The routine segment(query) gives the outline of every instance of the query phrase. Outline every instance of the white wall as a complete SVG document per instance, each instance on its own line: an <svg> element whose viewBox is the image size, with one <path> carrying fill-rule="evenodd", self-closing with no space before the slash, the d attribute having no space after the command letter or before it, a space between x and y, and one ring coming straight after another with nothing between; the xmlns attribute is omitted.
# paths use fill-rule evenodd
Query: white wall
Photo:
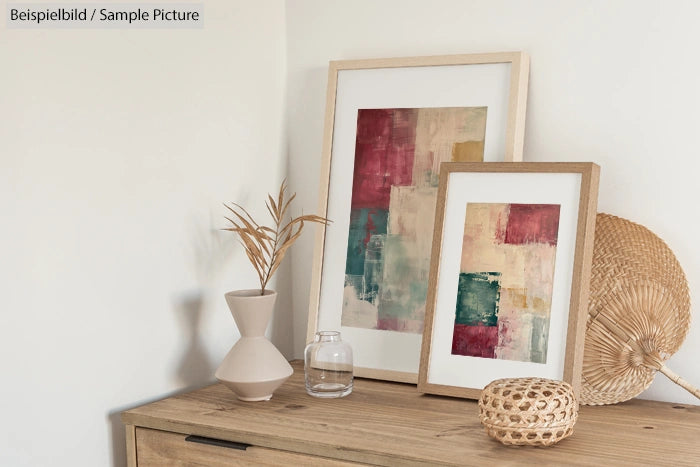
<svg viewBox="0 0 700 467"><path fill-rule="evenodd" d="M700 223L695 204L699 196L697 135L700 124L700 88L697 84L700 65L696 57L700 34L696 21L700 14L700 4L689 0L672 2L628 0L605 1L551 0L445 0L428 2L420 0L351 1L327 0L291 0L287 2L289 176L302 205L316 207L328 60L524 50L532 56L524 154L526 161L594 161L603 167L598 209L644 224L672 246L688 276L692 297L700 297L700 257L696 254ZM295 349L300 357L305 337L313 239L303 237L293 252ZM700 386L700 367L695 356L700 354L700 323L696 316L683 348L668 361L668 367ZM661 375L641 397L698 404L697 400Z"/></svg>
<svg viewBox="0 0 700 467"><path fill-rule="evenodd" d="M43 465L124 465L124 430L117 412L183 388L202 385L213 380L213 372L238 335L222 296L224 291L257 286L257 278L231 234L218 230L225 226L222 202L236 200L267 217L263 196L276 190L286 171L284 115L285 65L285 6L283 1L204 1L205 28L198 30L8 30L0 17L0 270L0 347L2 384L0 390L0 466ZM274 330L278 346L291 356L291 339ZM291 314L278 313L277 329L291 326Z"/></svg>

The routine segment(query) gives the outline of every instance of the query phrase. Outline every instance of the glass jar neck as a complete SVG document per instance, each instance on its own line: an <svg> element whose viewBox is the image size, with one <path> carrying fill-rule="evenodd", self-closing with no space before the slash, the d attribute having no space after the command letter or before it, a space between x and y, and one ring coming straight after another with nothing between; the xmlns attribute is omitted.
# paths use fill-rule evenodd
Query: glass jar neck
<svg viewBox="0 0 700 467"><path fill-rule="evenodd" d="M315 342L338 342L341 340L340 336L340 332L334 331L318 331L315 336Z"/></svg>

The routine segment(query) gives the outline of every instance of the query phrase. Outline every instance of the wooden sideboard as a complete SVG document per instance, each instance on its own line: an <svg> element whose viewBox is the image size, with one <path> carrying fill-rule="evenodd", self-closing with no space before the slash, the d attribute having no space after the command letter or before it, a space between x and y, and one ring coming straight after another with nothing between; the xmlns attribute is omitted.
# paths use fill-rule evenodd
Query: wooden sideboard
<svg viewBox="0 0 700 467"><path fill-rule="evenodd" d="M356 378L353 394L341 399L318 399L307 395L304 388L303 363L293 362L295 374L267 402L241 402L223 385L217 384L138 407L122 413L127 435L127 458L130 466L169 465L350 465L354 463L384 465L583 465L606 466L611 465L700 466L700 406L637 400L604 407L582 407L572 436L549 448L507 447L489 438L479 423L477 403L473 401L420 394L413 385Z"/></svg>

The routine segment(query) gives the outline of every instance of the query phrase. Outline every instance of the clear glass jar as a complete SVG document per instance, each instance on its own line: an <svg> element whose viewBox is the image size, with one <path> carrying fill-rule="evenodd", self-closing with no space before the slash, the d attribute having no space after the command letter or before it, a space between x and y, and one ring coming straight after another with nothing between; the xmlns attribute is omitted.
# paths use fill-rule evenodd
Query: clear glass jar
<svg viewBox="0 0 700 467"><path fill-rule="evenodd" d="M305 381L307 393L312 396L324 398L332 398L343 397L351 393L353 388L353 364L352 349L349 344L341 340L340 332L334 331L320 331L315 334L314 341L305 347Z"/></svg>

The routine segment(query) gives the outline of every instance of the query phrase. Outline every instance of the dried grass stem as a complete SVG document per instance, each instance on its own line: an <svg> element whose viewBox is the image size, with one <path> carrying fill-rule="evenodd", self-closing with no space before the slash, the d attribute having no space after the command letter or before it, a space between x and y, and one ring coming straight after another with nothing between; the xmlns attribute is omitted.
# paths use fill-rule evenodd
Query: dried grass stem
<svg viewBox="0 0 700 467"><path fill-rule="evenodd" d="M243 207L236 203L224 206L234 214L233 218L225 217L233 226L223 229L237 233L248 258L256 271L260 282L262 295L268 283L280 265L286 253L291 246L300 236L305 222L312 222L327 225L330 221L325 218L315 215L302 215L295 218L290 217L288 222L282 225L289 207L296 194L292 195L289 199L285 199L287 185L285 180L281 184L277 201L270 194L265 204L274 222L274 228L258 224L248 212Z"/></svg>

